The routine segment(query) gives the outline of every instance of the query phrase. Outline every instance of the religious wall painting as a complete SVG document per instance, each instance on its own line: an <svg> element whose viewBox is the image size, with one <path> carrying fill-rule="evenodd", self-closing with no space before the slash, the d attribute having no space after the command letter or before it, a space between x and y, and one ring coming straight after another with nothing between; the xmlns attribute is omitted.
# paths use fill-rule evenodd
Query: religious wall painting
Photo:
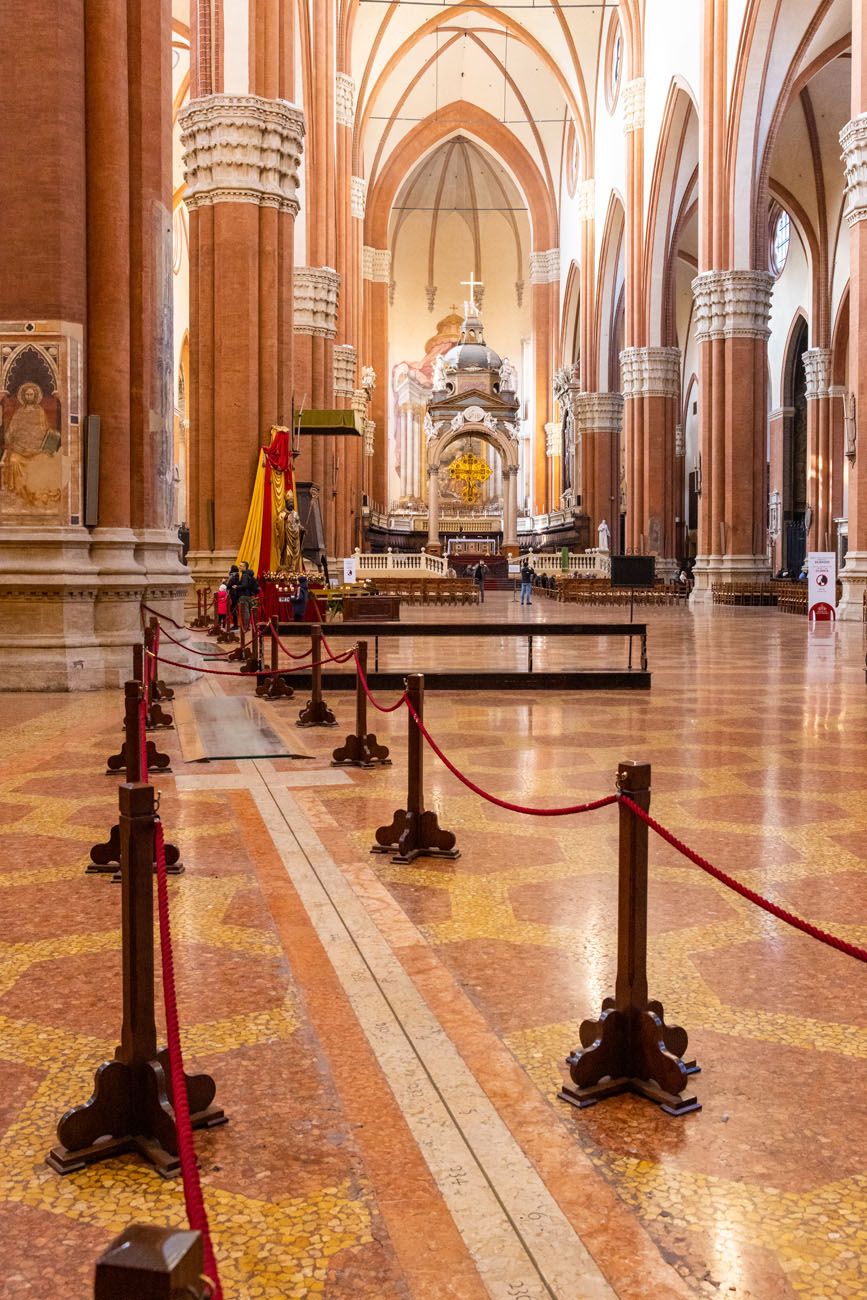
<svg viewBox="0 0 867 1300"><path fill-rule="evenodd" d="M156 202L153 209L156 325L156 333L153 359L151 401L151 435L156 443L152 450L157 474L152 476L157 497L154 514L158 526L172 527L175 508L174 413L173 255L171 218L164 205Z"/></svg>
<svg viewBox="0 0 867 1300"><path fill-rule="evenodd" d="M69 382L69 340L59 337L30 341L23 330L21 335L0 335L0 523L70 524L72 510L77 508L77 492L69 499L73 465L77 471L78 457L70 455L68 402L63 393Z"/></svg>

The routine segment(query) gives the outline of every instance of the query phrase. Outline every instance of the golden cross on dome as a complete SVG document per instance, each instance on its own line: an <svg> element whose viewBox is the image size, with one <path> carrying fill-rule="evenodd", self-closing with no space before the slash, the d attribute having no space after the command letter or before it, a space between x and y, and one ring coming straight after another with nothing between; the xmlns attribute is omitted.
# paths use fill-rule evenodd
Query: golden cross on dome
<svg viewBox="0 0 867 1300"><path fill-rule="evenodd" d="M461 282L462 287L470 287L471 292L470 297L469 304L465 303L465 314L471 314L475 315L478 310L475 300L475 291L476 287L484 287L484 282L476 279L472 271L469 281Z"/></svg>

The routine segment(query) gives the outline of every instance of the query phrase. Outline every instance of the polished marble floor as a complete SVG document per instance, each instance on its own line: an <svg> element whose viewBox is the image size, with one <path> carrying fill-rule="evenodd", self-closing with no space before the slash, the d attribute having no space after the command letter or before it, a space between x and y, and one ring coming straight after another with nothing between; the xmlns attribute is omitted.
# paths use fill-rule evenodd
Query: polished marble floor
<svg viewBox="0 0 867 1300"><path fill-rule="evenodd" d="M231 1123L197 1139L226 1298L325 1296L325 1300L582 1300L710 1297L755 1300L867 1297L867 976L862 965L788 929L702 874L659 840L651 843L650 991L689 1032L701 1112L677 1120L630 1096L579 1113L556 1100L565 1056L614 983L617 814L609 809L573 819L527 819L483 803L428 756L426 800L458 838L461 859L401 866L369 853L374 831L405 801L405 713L371 722L394 756L391 769L357 772L330 768L330 751L354 721L351 694L334 694L337 731L297 731L299 699L260 706L299 759L183 763L174 734L165 739L175 772L158 780L168 835L182 848L187 874L171 882L181 1015L189 1066L212 1072ZM653 765L653 812L692 846L766 896L861 945L867 944L867 701L862 627L816 628L771 610L637 611L650 624L651 693L428 695L426 722L455 763L503 798L553 805L610 793L618 760L644 759ZM114 821L116 780L102 774L120 726L119 695L70 696L0 695L0 888L5 906L0 955L0 1297L89 1296L94 1259L128 1222L184 1223L182 1194L130 1157L61 1180L42 1163L60 1113L88 1096L94 1065L112 1053L119 1023L118 887L82 874L89 847ZM391 646L383 652L394 665L423 667L450 645L470 664L523 664L524 646L482 640ZM424 619L619 619L618 610L580 611L493 594L482 611L420 610ZM250 683L209 676L183 689L191 697L249 693ZM537 662L561 667L572 650L556 640L539 644ZM581 646L582 663L600 663L620 645Z"/></svg>

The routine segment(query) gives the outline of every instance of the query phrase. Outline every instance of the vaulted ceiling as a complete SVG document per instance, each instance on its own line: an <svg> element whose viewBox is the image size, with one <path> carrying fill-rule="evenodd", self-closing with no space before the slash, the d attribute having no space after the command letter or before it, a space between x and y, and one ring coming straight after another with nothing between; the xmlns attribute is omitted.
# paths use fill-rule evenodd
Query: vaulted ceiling
<svg viewBox="0 0 867 1300"><path fill-rule="evenodd" d="M462 133L490 146L520 185L516 156L528 157L550 195L558 194L565 136L571 121L578 144L580 174L588 174L596 80L603 34L615 6L560 0L532 0L500 6L464 0L438 4L407 0L348 0L346 15L352 74L357 84L356 168L373 188L384 167L402 155L407 159L404 175L408 175L436 133L419 129L447 117L449 105L462 105Z"/></svg>

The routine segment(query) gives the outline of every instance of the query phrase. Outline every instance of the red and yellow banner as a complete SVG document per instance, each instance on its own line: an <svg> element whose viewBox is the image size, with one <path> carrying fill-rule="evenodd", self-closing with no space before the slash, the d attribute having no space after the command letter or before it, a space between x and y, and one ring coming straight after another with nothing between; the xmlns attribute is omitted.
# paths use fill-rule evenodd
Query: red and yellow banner
<svg viewBox="0 0 867 1300"><path fill-rule="evenodd" d="M284 508L287 492L292 494L295 510L299 508L294 469L294 458L291 446L291 430L281 426L272 426L270 445L261 449L247 521L237 556L237 564L245 559L259 576L267 572L274 572L279 566L279 549L276 538L275 524Z"/></svg>

